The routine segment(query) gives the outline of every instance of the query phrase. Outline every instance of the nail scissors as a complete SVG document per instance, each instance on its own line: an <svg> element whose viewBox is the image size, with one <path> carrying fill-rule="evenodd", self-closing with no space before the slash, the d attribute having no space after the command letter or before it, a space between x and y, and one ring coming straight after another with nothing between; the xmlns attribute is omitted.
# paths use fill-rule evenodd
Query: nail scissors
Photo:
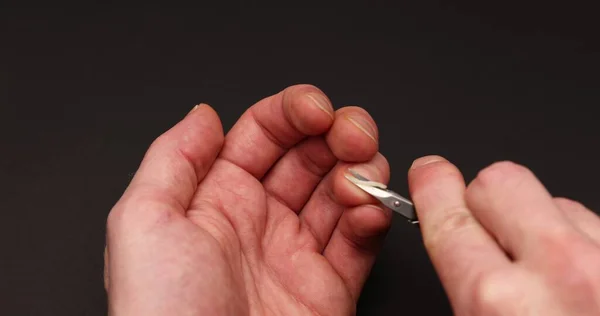
<svg viewBox="0 0 600 316"><path fill-rule="evenodd" d="M415 224L419 223L414 207L413 203L399 194L387 188L387 186L381 183L370 180L351 169L349 169L349 174L345 175L347 179L364 191L379 200L384 205L407 219L410 223Z"/></svg>

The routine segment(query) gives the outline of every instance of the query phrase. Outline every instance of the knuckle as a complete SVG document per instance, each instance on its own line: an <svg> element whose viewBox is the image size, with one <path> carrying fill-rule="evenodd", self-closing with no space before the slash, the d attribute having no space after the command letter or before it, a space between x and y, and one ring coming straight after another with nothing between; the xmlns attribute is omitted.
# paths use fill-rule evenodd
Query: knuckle
<svg viewBox="0 0 600 316"><path fill-rule="evenodd" d="M167 132L161 134L152 141L149 146L149 150L153 150L159 147L163 147L161 146L168 141L169 136Z"/></svg>
<svg viewBox="0 0 600 316"><path fill-rule="evenodd" d="M307 143L310 146L297 147L298 158L301 166L313 174L320 177L325 175L337 161L337 159L323 140L319 139L309 139Z"/></svg>
<svg viewBox="0 0 600 316"><path fill-rule="evenodd" d="M585 266L586 262L585 257L591 252L596 251L595 246L591 247L587 241L576 231L565 233L547 234L539 237L538 243L538 255L540 259L544 260L544 265L548 272L548 275L553 276L557 282L565 282L565 286L576 288L582 286L587 287L586 283L589 281L589 277L583 277L583 274L587 274ZM547 254L556 254L551 256Z"/></svg>
<svg viewBox="0 0 600 316"><path fill-rule="evenodd" d="M574 232L553 233L551 232L539 235L538 245L542 253L546 253L565 254L569 253L572 247L581 243L581 236L573 231ZM561 261L570 261L564 256L553 256L556 260Z"/></svg>
<svg viewBox="0 0 600 316"><path fill-rule="evenodd" d="M127 220L126 212L127 204L129 204L126 199L122 199L116 203L110 211L108 215L106 220L107 232L109 232L113 230L117 227L121 225L121 223Z"/></svg>
<svg viewBox="0 0 600 316"><path fill-rule="evenodd" d="M505 182L507 179L523 177L531 173L529 169L521 165L515 163L511 161L501 161L492 164L479 172L477 176L478 183L484 186L486 186L500 182Z"/></svg>
<svg viewBox="0 0 600 316"><path fill-rule="evenodd" d="M494 315L498 308L507 305L514 304L519 292L515 282L508 282L511 276L506 272L502 270L479 275L473 282L473 285L469 289L467 302L470 302L470 311L472 315Z"/></svg>
<svg viewBox="0 0 600 316"><path fill-rule="evenodd" d="M117 208L113 208L109 213L106 220L106 224L107 230L111 230L111 228L115 226L120 220L120 212Z"/></svg>
<svg viewBox="0 0 600 316"><path fill-rule="evenodd" d="M552 199L554 200L554 201L558 206L558 207L564 210L581 209L585 209L586 207L581 203L577 201L568 198L562 197L556 197Z"/></svg>
<svg viewBox="0 0 600 316"><path fill-rule="evenodd" d="M431 250L434 250L439 253L445 252L447 248L451 248L447 245L453 243L453 239L463 231L471 228L476 225L476 220L469 213L467 209L461 206L444 211L448 213L445 217L445 219L433 227L428 235L429 238L425 238L424 241L425 247Z"/></svg>
<svg viewBox="0 0 600 316"><path fill-rule="evenodd" d="M438 231L445 234L455 232L471 227L476 223L473 217L465 207L460 206L447 211L446 219L438 226Z"/></svg>
<svg viewBox="0 0 600 316"><path fill-rule="evenodd" d="M153 228L159 226L165 226L174 219L175 212L170 201L150 198L142 195L137 197L133 197L125 201L118 203L110 212L107 218L107 230L114 231L134 231L137 229L144 229Z"/></svg>
<svg viewBox="0 0 600 316"><path fill-rule="evenodd" d="M596 266L581 258L583 256L565 255L560 256L555 256L549 260L547 270L545 277L550 283L559 285L563 290L586 301L594 300L594 295L598 290L598 281L600 281L598 270Z"/></svg>
<svg viewBox="0 0 600 316"><path fill-rule="evenodd" d="M564 276L564 287L572 292L582 295L585 293L594 293L593 289L596 287L595 279L589 278L587 274L576 270L568 273L564 272L560 273Z"/></svg>
<svg viewBox="0 0 600 316"><path fill-rule="evenodd" d="M162 152L165 147L165 146L169 141L169 137L168 132L165 132L154 139L148 146L145 152L143 161L153 157L151 156L156 156L156 154Z"/></svg>

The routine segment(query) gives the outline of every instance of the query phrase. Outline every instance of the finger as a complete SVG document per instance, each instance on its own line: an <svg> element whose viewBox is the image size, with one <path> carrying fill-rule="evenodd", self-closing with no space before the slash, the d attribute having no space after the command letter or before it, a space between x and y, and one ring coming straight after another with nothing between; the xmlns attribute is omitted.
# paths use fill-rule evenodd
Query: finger
<svg viewBox="0 0 600 316"><path fill-rule="evenodd" d="M317 87L306 85L297 85L288 88L277 94L262 100L247 110L228 133L220 157L242 168L260 180L276 161L290 148L307 136L319 135L327 131L333 122L333 108L328 98Z"/></svg>
<svg viewBox="0 0 600 316"><path fill-rule="evenodd" d="M344 281L355 301L357 300L374 263L376 257L381 247L385 235L389 228L391 221L391 211L387 209L383 209L375 205L363 205L345 210L338 223L324 252L324 256L330 263Z"/></svg>
<svg viewBox="0 0 600 316"><path fill-rule="evenodd" d="M335 114L336 119L333 126L327 135L327 142L335 156L341 160L351 162L362 162L370 160L378 151L378 130L374 121L367 111L359 107L351 106L339 109Z"/></svg>
<svg viewBox="0 0 600 316"><path fill-rule="evenodd" d="M357 164L352 164L341 162L337 164L334 168L318 186L304 208L300 213L301 229L313 235L316 241L316 251L322 252L329 241L336 226L344 210L350 207L371 203L376 204L376 200L358 188L345 177L348 168L352 168L370 179L384 183L388 182L389 176L389 166L386 159L380 154L376 154L372 160L365 163Z"/></svg>
<svg viewBox="0 0 600 316"><path fill-rule="evenodd" d="M564 213L574 226L598 245L600 245L600 217L580 203L566 198L553 198L556 204Z"/></svg>
<svg viewBox="0 0 600 316"><path fill-rule="evenodd" d="M551 196L531 171L524 167L510 162L498 162L482 170L469 186L466 195L467 204L477 219L498 241L516 259L523 258L526 254L533 255L546 251L542 246L547 242L572 236L575 231L564 215L556 205Z"/></svg>
<svg viewBox="0 0 600 316"><path fill-rule="evenodd" d="M221 123L217 114L210 106L203 104L194 108L185 118L154 141L148 150L139 168L124 195L117 207L127 202L130 198L139 199L159 200L163 203L167 203L170 209L174 209L184 212L188 205L197 187L199 181L203 179L215 160L223 143L224 136Z"/></svg>
<svg viewBox="0 0 600 316"><path fill-rule="evenodd" d="M336 111L336 118L326 137L327 141L322 137L309 138L293 148L278 161L264 178L263 183L265 189L279 201L297 213L304 206L315 188L327 172L331 170L338 159L349 161L366 161L372 158L377 152L377 132L375 124L369 114L363 109L356 107L346 107Z"/></svg>
<svg viewBox="0 0 600 316"><path fill-rule="evenodd" d="M307 139L292 149L277 162L265 177L263 181L263 185L266 191L278 201L282 204L295 212L299 212L309 198L314 189L324 176L335 166L337 159L331 151L323 137L312 137Z"/></svg>
<svg viewBox="0 0 600 316"><path fill-rule="evenodd" d="M469 290L477 285L481 276L501 267L509 265L510 261L492 238L474 218L464 202L465 185L463 177L459 170L451 163L439 156L427 156L415 160L408 173L409 187L415 208L417 212L425 246L427 251L445 289L453 301L460 301L460 296L468 295Z"/></svg>

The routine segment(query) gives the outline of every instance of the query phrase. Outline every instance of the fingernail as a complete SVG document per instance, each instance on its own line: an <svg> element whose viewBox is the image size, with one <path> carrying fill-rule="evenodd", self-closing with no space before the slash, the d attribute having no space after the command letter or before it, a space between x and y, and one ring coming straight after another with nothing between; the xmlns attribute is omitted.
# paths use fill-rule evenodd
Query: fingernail
<svg viewBox="0 0 600 316"><path fill-rule="evenodd" d="M375 128L372 124L372 123L360 116L356 115L357 116L350 116L346 118L351 122L374 141L377 143L377 141L376 137L377 133Z"/></svg>
<svg viewBox="0 0 600 316"><path fill-rule="evenodd" d="M351 166L345 170L345 177L348 182L351 189L354 193L355 196L365 199L369 199L369 194L364 191L359 187L351 180L357 178L351 170L363 177L374 183L372 184L383 189L386 188L386 184L379 182L378 171L374 166L363 164Z"/></svg>
<svg viewBox="0 0 600 316"><path fill-rule="evenodd" d="M350 168L346 171L347 178L348 181L354 183L354 181L358 180L364 183L369 183L374 187L376 187L382 189L386 189L387 185L378 181L372 179L368 172L362 172L358 170L354 167ZM367 180L362 179L362 178L366 178Z"/></svg>
<svg viewBox="0 0 600 316"><path fill-rule="evenodd" d="M312 103L315 105L333 119L334 118L333 113L333 108L329 101L322 95L314 93L309 93L305 95L312 101Z"/></svg>
<svg viewBox="0 0 600 316"><path fill-rule="evenodd" d="M202 103L195 105L188 113L188 115L192 113L197 110L200 106L204 105L204 103Z"/></svg>
<svg viewBox="0 0 600 316"><path fill-rule="evenodd" d="M415 169L423 166L429 164L442 161L447 161L446 159L440 156L436 155L428 155L430 156L425 156L417 159L413 161L413 164L411 165L411 169Z"/></svg>
<svg viewBox="0 0 600 316"><path fill-rule="evenodd" d="M358 175L362 176L370 181L372 181L379 182L376 178L378 171L372 166L364 164L362 165L358 164L360 165L355 165L350 167L346 169L346 174L351 177L355 177L352 172L359 174ZM352 181L348 179L348 181L352 182Z"/></svg>

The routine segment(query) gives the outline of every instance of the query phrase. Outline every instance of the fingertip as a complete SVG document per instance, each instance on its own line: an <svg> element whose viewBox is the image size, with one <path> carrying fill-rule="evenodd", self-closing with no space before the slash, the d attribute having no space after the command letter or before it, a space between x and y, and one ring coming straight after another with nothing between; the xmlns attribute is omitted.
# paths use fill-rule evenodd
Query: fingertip
<svg viewBox="0 0 600 316"><path fill-rule="evenodd" d="M434 212L438 210L454 207L458 205L464 204L464 196L466 188L463 176L459 169L452 163L444 158L439 156L432 155L423 157L415 161L408 174L408 182L410 195L414 203L422 221L426 221L427 218L425 213Z"/></svg>
<svg viewBox="0 0 600 316"><path fill-rule="evenodd" d="M335 170L333 189L333 193L338 203L342 205L353 206L371 203L376 204L377 200L350 181L347 177L350 176L349 169L351 169L371 180L385 184L389 181L390 173L389 164L386 158L381 153L378 153L368 162L360 164L346 164Z"/></svg>
<svg viewBox="0 0 600 316"><path fill-rule="evenodd" d="M333 122L334 117L334 113L332 104L328 97L324 93L318 92L309 92L304 95L310 102L314 106L315 106L329 117Z"/></svg>
<svg viewBox="0 0 600 316"><path fill-rule="evenodd" d="M206 113L210 113L212 112L213 114L218 116L216 112L213 108L213 107L206 103L200 103L196 105L189 111L187 116L198 115L205 115Z"/></svg>
<svg viewBox="0 0 600 316"><path fill-rule="evenodd" d="M205 176L211 167L222 148L224 141L223 129L219 117L213 108L205 104L198 104L182 120L156 138L147 150L140 165L121 200L125 203L157 203L156 196L165 199L169 202L160 202L161 206L157 208L160 212L147 212L153 207L142 207L140 212L144 212L144 219L151 219L155 216L168 218L171 214L170 210L184 211L193 196L198 184ZM106 222L128 222L122 219L123 212L112 210ZM129 209L128 214L133 214L133 218L138 218L138 212L132 212L136 207L123 207Z"/></svg>
<svg viewBox="0 0 600 316"><path fill-rule="evenodd" d="M310 85L297 85L284 90L283 97L284 109L290 121L298 131L306 135L313 136L321 134L327 131L332 125L334 121L334 112L332 103L326 95L319 89Z"/></svg>
<svg viewBox="0 0 600 316"><path fill-rule="evenodd" d="M408 173L409 190L410 190L412 194L440 181L445 182L448 180L464 184L463 176L459 169L452 163L443 157L436 155L429 155L416 159L411 166Z"/></svg>
<svg viewBox="0 0 600 316"><path fill-rule="evenodd" d="M353 162L357 162L366 161L372 158L378 151L378 130L374 121L367 111L359 107L352 106L342 108L336 112L336 119L327 136L327 142L336 156L341 160Z"/></svg>
<svg viewBox="0 0 600 316"><path fill-rule="evenodd" d="M433 163L440 162L448 162L448 160L441 156L437 155L428 155L415 159L413 162L411 166L411 170L414 170L426 165Z"/></svg>
<svg viewBox="0 0 600 316"><path fill-rule="evenodd" d="M206 155L207 151L217 153L223 145L225 136L222 124L219 116L215 109L206 103L200 103L191 110L184 120L184 126L179 131L180 148L184 153L194 157L198 155Z"/></svg>

